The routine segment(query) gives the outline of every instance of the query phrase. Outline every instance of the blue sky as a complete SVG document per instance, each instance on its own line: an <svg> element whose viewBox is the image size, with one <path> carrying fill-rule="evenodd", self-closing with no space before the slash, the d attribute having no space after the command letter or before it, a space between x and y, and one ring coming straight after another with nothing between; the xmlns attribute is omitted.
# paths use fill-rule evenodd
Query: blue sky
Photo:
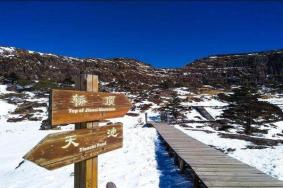
<svg viewBox="0 0 283 188"><path fill-rule="evenodd" d="M181 1L177 2L169 1L164 2L156 1L152 2L139 0L135 2L125 1L121 2L109 1L65 1L60 2L50 1L11 1L0 2L0 45L13 46L38 51L78 57L98 57L102 58L121 57L135 58L158 67L181 67L195 59L215 54L233 53L277 49L283 49L283 1L225 1Z"/></svg>

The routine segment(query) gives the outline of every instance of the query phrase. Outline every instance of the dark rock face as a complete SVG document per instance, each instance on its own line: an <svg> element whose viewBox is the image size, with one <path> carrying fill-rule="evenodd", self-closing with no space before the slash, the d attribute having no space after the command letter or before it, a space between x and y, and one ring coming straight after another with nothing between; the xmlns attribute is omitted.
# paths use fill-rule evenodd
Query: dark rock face
<svg viewBox="0 0 283 188"><path fill-rule="evenodd" d="M283 50L265 52L248 54L226 55L213 56L197 60L183 68L175 69L158 69L134 59L124 58L103 59L97 58L87 58L83 59L39 53L20 49L12 48L0 47L0 77L2 81L6 78L10 80L41 80L45 81L43 84L47 85L46 81L52 81L70 85L74 83L74 77L82 73L97 74L101 82L107 82L107 86L118 91L128 91L134 93L140 91L151 90L154 88L160 88L165 90L171 87L180 87L185 86L198 88L202 85L209 85L223 87L228 87L233 84L238 85L244 84L248 82L251 84L265 84L282 83L283 79ZM42 87L39 83L38 87ZM22 88L26 90L30 88Z"/></svg>
<svg viewBox="0 0 283 188"><path fill-rule="evenodd" d="M204 84L213 85L222 85L222 86L234 84L236 85L240 85L248 83L251 84L265 84L282 83L283 79L283 50L277 50L279 51L274 51L255 53L248 54L230 55L211 56L211 57L201 59L187 65L185 69L189 72L191 77L196 77L198 81Z"/></svg>

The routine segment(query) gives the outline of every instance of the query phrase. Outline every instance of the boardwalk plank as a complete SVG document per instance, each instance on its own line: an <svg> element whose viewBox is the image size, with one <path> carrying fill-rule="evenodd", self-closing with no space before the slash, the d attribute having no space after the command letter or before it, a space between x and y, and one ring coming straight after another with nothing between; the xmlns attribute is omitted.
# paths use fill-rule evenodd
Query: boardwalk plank
<svg viewBox="0 0 283 188"><path fill-rule="evenodd" d="M212 182L214 181L210 181L205 184L209 187L210 186L225 186L223 187L232 186L236 186L240 187L245 186L256 186L261 187L266 186L270 187L275 186L283 186L283 183L279 182L238 182L240 181L232 182L228 182L218 181Z"/></svg>
<svg viewBox="0 0 283 188"><path fill-rule="evenodd" d="M193 173L197 175L206 187L213 188L235 188L240 187L245 188L251 188L256 187L260 188L267 187L283 187L283 182L269 176L260 171L255 168L250 166L223 153L209 146L208 146L193 138L192 138L181 131L165 123L152 123L161 137L178 156L181 159L190 167Z"/></svg>

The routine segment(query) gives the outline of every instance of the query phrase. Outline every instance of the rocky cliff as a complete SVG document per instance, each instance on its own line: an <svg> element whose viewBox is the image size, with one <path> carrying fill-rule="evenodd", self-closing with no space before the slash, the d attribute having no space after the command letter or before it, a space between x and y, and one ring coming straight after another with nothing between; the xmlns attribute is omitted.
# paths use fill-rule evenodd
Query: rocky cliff
<svg viewBox="0 0 283 188"><path fill-rule="evenodd" d="M0 77L3 79L15 80L24 82L29 80L46 81L50 81L58 83L63 83L72 84L76 75L83 73L97 74L102 83L121 91L128 91L133 92L147 90L155 88L165 88L186 86L193 87L199 87L202 85L210 85L222 87L228 87L232 85L253 84L280 84L283 80L283 50L244 54L234 54L211 56L197 60L180 69L159 69L134 59L124 58L103 59L99 58L76 58L36 52L20 49L8 47L0 47Z"/></svg>
<svg viewBox="0 0 283 188"><path fill-rule="evenodd" d="M279 50L275 51L271 51L255 53L243 54L220 55L216 56L212 56L204 58L197 60L191 64L189 64L185 67L185 71L189 73L191 77L197 78L197 81L203 84L225 86L235 84L235 85L250 84L256 84L260 85L265 84L277 84L283 82L283 50Z"/></svg>

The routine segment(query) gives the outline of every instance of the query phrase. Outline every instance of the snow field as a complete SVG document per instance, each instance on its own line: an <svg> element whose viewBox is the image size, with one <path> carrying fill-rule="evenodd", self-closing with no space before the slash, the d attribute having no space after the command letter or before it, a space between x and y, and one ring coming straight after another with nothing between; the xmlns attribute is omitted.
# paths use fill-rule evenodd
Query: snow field
<svg viewBox="0 0 283 188"><path fill-rule="evenodd" d="M20 188L24 187L31 188L70 188L74 186L74 166L73 164L54 170L50 171L40 167L33 163L28 161L24 161L22 157L43 138L49 134L66 130L73 130L75 126L71 125L61 127L61 130L38 130L42 121L24 121L13 123L6 122L7 118L12 116L8 113L17 107L0 99L0 146L1 150L0 161L0 187L5 184L5 188ZM158 165L159 160L157 154L159 150L157 131L153 128L142 128L144 121L144 114L140 113L138 117L125 116L122 118L111 119L112 122L123 122L123 148L99 155L98 159L99 187L104 188L107 182L114 182L118 187L125 188L156 188L160 186L160 176L164 175L163 169ZM176 183L188 182L178 172L175 168L165 173L172 178L170 182L163 179L163 184L171 185L173 178L179 181ZM162 158L167 160L166 166L170 165L174 168L173 161L167 156ZM46 99L32 99L33 93L27 93L31 98L30 100L41 102L47 102ZM7 93L5 86L0 85L0 93ZM46 116L46 109L41 115ZM155 113L148 110L151 114Z"/></svg>
<svg viewBox="0 0 283 188"><path fill-rule="evenodd" d="M64 188L73 187L73 165L69 165L52 171L49 171L34 164L26 160L19 168L15 169L23 159L24 154L26 153L44 137L51 132L59 132L55 130L47 131L39 131L40 122L33 122L25 121L17 123L7 123L2 116L12 109L13 105L9 106L6 102L7 108L2 108L1 112L0 141L0 148L5 155L0 155L0 160L5 162L0 164L0 185L5 185L6 188L28 187L33 188L52 188L57 187ZM123 148L112 151L105 154L99 155L99 187L104 187L108 181L112 181L119 187L144 187L149 188L154 187L158 187L159 183L159 173L155 156L155 142L158 136L154 128L142 128L138 123L139 117L127 117L114 119L124 124L124 133ZM3 107L4 102L2 100L0 104Z"/></svg>
<svg viewBox="0 0 283 188"><path fill-rule="evenodd" d="M154 128L142 128L139 122L140 117L131 117L127 116L123 118L119 118L115 119L115 121L124 123L124 133L123 148L106 153L99 156L99 170L100 174L99 179L99 183L100 187L105 187L105 184L110 181L114 182L118 187L142 187L151 188L158 187L159 183L159 172L157 169L157 164L155 154L155 143L157 139L157 134Z"/></svg>

